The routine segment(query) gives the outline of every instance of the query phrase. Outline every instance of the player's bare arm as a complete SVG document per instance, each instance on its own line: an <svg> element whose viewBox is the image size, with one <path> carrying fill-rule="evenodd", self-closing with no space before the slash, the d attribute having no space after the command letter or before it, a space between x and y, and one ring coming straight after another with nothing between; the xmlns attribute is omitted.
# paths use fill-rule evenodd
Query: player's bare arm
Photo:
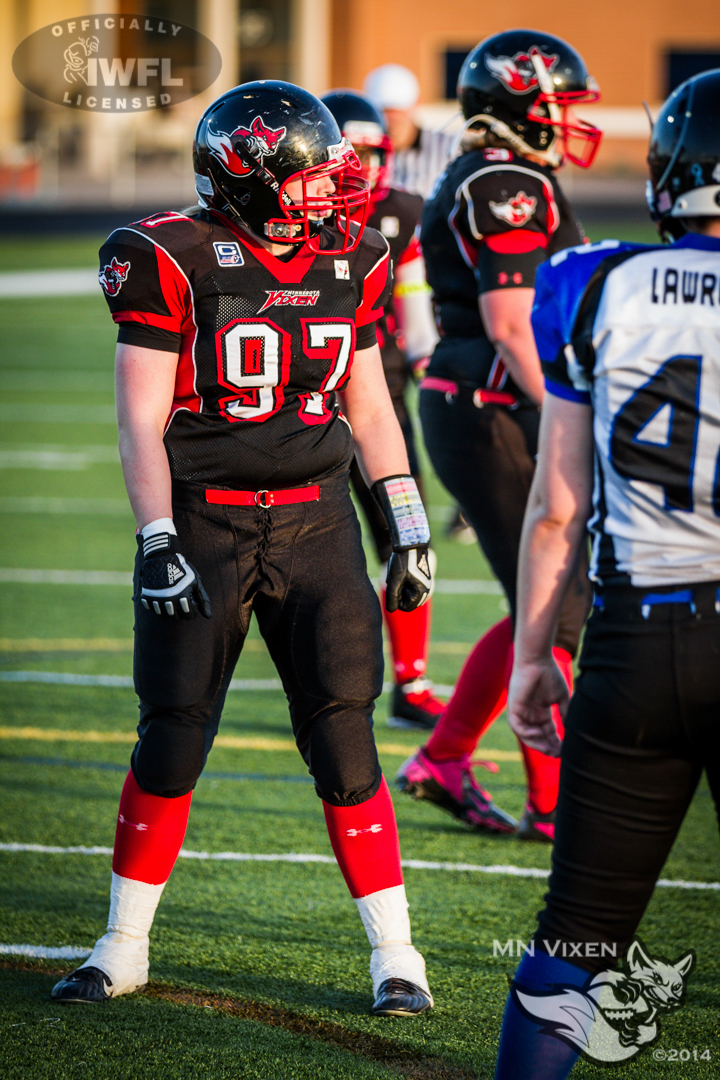
<svg viewBox="0 0 720 1080"><path fill-rule="evenodd" d="M479 296L479 307L486 332L514 381L534 403L540 405L544 397L544 384L530 319L535 290L528 288L494 289Z"/></svg>
<svg viewBox="0 0 720 1080"><path fill-rule="evenodd" d="M547 394L540 429L538 463L525 516L519 560L518 585L518 608L515 638L515 660L508 693L508 717L511 728L526 744L546 754L559 755L561 745L551 716L551 706L556 703L564 717L568 701L568 689L551 652L558 617L568 583L573 574L590 511L592 487L592 412L589 406Z"/></svg>
<svg viewBox="0 0 720 1080"><path fill-rule="evenodd" d="M369 487L377 480L390 475L409 474L410 470L405 442L392 404L384 374L379 346L375 345L370 348L357 351L354 358L351 378L341 396L345 412L352 428L356 452L364 478Z"/></svg>
<svg viewBox="0 0 720 1080"><path fill-rule="evenodd" d="M163 433L172 405L178 359L177 353L167 352L120 343L116 350L116 396L120 455L129 498L139 529L159 518L172 518L171 479L167 454L163 441Z"/></svg>

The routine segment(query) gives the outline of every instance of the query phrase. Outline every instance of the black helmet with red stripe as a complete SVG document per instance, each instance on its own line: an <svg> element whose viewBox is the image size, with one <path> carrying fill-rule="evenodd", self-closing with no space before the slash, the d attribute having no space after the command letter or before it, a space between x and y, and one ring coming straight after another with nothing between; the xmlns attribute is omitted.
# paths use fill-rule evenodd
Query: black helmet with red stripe
<svg viewBox="0 0 720 1080"><path fill-rule="evenodd" d="M505 144L520 154L539 158L555 169L566 159L582 167L590 167L603 134L599 129L572 116L569 111L575 104L596 102L601 97L596 82L588 73L583 59L568 43L553 35L525 29L515 29L494 35L481 42L467 57L459 75L457 93L468 128L484 130L487 145Z"/></svg>
<svg viewBox="0 0 720 1080"><path fill-rule="evenodd" d="M368 214L369 184L359 176L359 161L327 108L312 94L290 83L278 81L260 81L243 84L223 94L209 106L199 121L192 150L199 203L240 221L261 238L284 244L307 242L313 250L318 250L323 223L332 215L343 240L338 248L322 247L324 253L350 251L357 245ZM308 190L312 180L329 179L326 192L319 195ZM294 198L287 191L292 183Z"/></svg>

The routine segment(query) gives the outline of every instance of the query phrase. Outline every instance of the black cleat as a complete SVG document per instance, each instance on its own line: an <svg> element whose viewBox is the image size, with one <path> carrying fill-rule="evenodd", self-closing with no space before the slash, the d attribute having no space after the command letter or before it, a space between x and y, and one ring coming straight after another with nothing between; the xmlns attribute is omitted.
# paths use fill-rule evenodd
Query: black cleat
<svg viewBox="0 0 720 1080"><path fill-rule="evenodd" d="M105 986L112 987L112 980L103 972L99 969L94 967L82 967L72 972L57 983L51 991L51 998L56 1001L71 1003L98 1003L110 1000L110 994L106 993Z"/></svg>
<svg viewBox="0 0 720 1080"><path fill-rule="evenodd" d="M409 1016L418 1015L432 1008L434 1003L431 995L416 984L401 978L388 978L380 986L371 1010L374 1015L385 1016Z"/></svg>
<svg viewBox="0 0 720 1080"><path fill-rule="evenodd" d="M555 829L555 810L547 814L541 814L534 810L532 805L528 803L524 810L517 828L516 834L518 839L553 844Z"/></svg>
<svg viewBox="0 0 720 1080"><path fill-rule="evenodd" d="M426 679L417 679L408 683L395 685L393 689L391 713L387 721L389 727L412 730L433 730L445 709L445 704L434 695L432 683Z"/></svg>

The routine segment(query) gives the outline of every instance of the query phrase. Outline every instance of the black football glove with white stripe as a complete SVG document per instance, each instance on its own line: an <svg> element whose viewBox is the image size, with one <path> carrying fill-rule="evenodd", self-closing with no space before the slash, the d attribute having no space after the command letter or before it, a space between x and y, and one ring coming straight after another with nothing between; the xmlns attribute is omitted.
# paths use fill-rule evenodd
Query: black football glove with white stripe
<svg viewBox="0 0 720 1080"><path fill-rule="evenodd" d="M430 532L426 514L414 479L410 476L403 475L385 478L376 482L372 488L373 495L383 511L390 531L393 550L387 566L385 605L388 612L399 610L409 612L424 604L431 596L434 583L429 548Z"/></svg>
<svg viewBox="0 0 720 1080"><path fill-rule="evenodd" d="M180 619L193 619L199 613L208 619L211 615L210 600L196 570L188 563L180 552L178 537L166 529L152 532L154 523L144 529L144 533L151 532L150 536L137 535L143 553L140 575L140 600L144 608L163 618Z"/></svg>

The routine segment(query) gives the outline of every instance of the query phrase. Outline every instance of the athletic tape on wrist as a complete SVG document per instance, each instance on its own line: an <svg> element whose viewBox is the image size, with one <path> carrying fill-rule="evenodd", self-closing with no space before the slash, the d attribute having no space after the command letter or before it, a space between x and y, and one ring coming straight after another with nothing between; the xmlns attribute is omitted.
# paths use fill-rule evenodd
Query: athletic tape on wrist
<svg viewBox="0 0 720 1080"><path fill-rule="evenodd" d="M145 526L141 532L143 539L143 554L146 559L154 554L169 548L171 543L171 537L177 535L174 523L172 518L159 518Z"/></svg>
<svg viewBox="0 0 720 1080"><path fill-rule="evenodd" d="M430 530L425 510L414 479L410 476L398 476L377 481L373 488L384 512L391 535L393 550L400 551L428 544L430 540Z"/></svg>

